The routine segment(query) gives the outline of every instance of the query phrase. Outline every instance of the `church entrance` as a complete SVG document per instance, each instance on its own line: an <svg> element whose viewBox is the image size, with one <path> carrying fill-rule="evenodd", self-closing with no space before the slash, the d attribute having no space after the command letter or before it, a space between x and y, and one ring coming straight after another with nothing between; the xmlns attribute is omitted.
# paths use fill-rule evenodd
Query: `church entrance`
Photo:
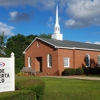
<svg viewBox="0 0 100 100"><path fill-rule="evenodd" d="M36 57L35 66L36 73L37 72L42 72L42 57Z"/></svg>

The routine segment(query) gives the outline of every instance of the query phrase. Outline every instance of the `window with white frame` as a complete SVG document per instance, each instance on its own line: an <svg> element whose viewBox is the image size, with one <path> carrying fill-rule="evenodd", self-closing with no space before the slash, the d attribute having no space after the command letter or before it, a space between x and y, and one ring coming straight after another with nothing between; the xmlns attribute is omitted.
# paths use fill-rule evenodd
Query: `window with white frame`
<svg viewBox="0 0 100 100"><path fill-rule="evenodd" d="M68 57L64 57L64 67L69 67L70 61L69 63L69 58Z"/></svg>
<svg viewBox="0 0 100 100"><path fill-rule="evenodd" d="M98 55L98 67L100 67L100 55Z"/></svg>
<svg viewBox="0 0 100 100"><path fill-rule="evenodd" d="M47 55L47 60L48 68L51 68L52 66L52 55L50 54Z"/></svg>
<svg viewBox="0 0 100 100"><path fill-rule="evenodd" d="M28 67L31 67L31 57L28 57Z"/></svg>
<svg viewBox="0 0 100 100"><path fill-rule="evenodd" d="M85 59L86 67L90 67L90 56L87 54L85 57Z"/></svg>

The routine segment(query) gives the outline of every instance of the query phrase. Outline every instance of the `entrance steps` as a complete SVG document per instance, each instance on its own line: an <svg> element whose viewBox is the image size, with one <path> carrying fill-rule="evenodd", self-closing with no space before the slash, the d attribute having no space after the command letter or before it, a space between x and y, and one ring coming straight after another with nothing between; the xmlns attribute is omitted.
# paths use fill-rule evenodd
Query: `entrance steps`
<svg viewBox="0 0 100 100"><path fill-rule="evenodd" d="M30 73L35 76L36 76L36 74L35 70L31 67L23 67L21 71L20 72Z"/></svg>

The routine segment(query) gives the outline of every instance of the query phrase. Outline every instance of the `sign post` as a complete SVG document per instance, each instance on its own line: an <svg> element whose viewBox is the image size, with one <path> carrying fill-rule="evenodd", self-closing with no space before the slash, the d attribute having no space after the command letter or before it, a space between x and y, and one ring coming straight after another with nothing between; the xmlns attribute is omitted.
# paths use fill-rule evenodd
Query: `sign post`
<svg viewBox="0 0 100 100"><path fill-rule="evenodd" d="M13 91L15 90L15 59L14 54L12 51L11 56L10 58L0 58L0 92Z"/></svg>

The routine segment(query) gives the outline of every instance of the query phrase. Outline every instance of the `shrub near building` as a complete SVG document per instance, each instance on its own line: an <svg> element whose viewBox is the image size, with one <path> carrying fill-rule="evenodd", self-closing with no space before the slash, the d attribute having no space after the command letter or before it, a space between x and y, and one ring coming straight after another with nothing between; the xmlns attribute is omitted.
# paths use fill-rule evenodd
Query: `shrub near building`
<svg viewBox="0 0 100 100"><path fill-rule="evenodd" d="M76 71L76 75L80 75L84 74L84 69L82 68L77 68Z"/></svg>
<svg viewBox="0 0 100 100"><path fill-rule="evenodd" d="M73 68L69 68L65 69L62 73L62 75L68 76L71 75L75 75L76 74L76 70Z"/></svg>

